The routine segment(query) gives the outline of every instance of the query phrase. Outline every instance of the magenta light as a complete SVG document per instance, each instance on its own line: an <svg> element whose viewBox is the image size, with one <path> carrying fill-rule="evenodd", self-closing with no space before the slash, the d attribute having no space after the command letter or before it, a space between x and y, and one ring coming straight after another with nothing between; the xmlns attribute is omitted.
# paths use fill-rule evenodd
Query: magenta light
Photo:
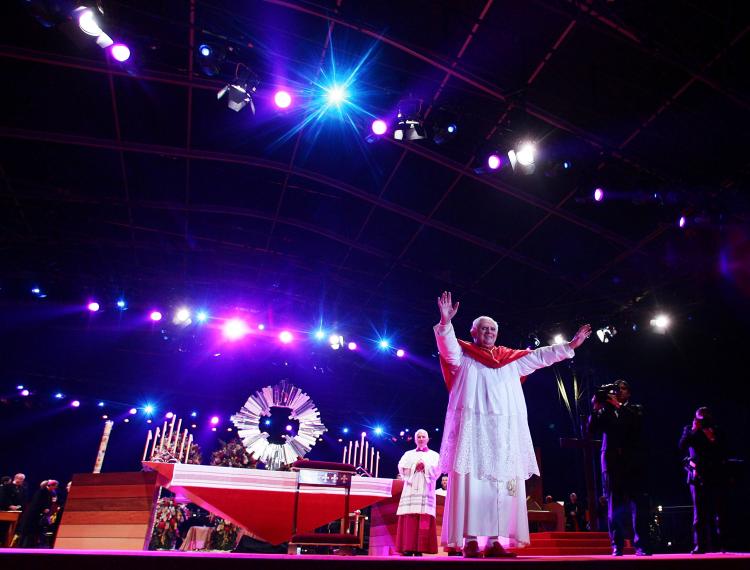
<svg viewBox="0 0 750 570"><path fill-rule="evenodd" d="M217 425L219 423L220 419L218 416L214 416L210 419L210 423L213 425Z"/></svg>
<svg viewBox="0 0 750 570"><path fill-rule="evenodd" d="M290 425L286 425L286 431L292 431L292 426Z"/></svg>
<svg viewBox="0 0 750 570"><path fill-rule="evenodd" d="M291 96L286 90L280 90L275 93L274 98L274 102L276 106L282 109L285 109L289 107L292 101Z"/></svg>
<svg viewBox="0 0 750 570"><path fill-rule="evenodd" d="M226 322L223 328L223 334L225 338L232 341L241 339L243 337L250 331L247 325L243 320L235 318Z"/></svg>
<svg viewBox="0 0 750 570"><path fill-rule="evenodd" d="M400 358L404 357L405 355L405 351L402 349L398 349L396 352L396 356Z"/></svg>
<svg viewBox="0 0 750 570"><path fill-rule="evenodd" d="M381 119L377 119L372 122L371 130L374 134L379 136L384 134L387 130L387 124Z"/></svg>
<svg viewBox="0 0 750 570"><path fill-rule="evenodd" d="M129 410L129 414L132 415L133 415L137 414L137 410L136 408L132 408Z"/></svg>
<svg viewBox="0 0 750 570"><path fill-rule="evenodd" d="M88 310L92 312L97 312L100 308L100 307L99 303L94 301L95 302L89 302L87 306Z"/></svg>
<svg viewBox="0 0 750 570"><path fill-rule="evenodd" d="M73 400L70 405L73 407L80 407L81 404L80 401L76 400Z"/></svg>
<svg viewBox="0 0 750 570"><path fill-rule="evenodd" d="M19 393L23 396L29 396L30 393L28 389L24 389Z"/></svg>
<svg viewBox="0 0 750 570"><path fill-rule="evenodd" d="M291 332L284 330L286 331L282 331L279 335L279 339L282 343L287 344L293 341L293 336Z"/></svg>
<svg viewBox="0 0 750 570"><path fill-rule="evenodd" d="M604 197L604 192L602 188L599 187L595 189L594 194L594 200L598 202L602 201Z"/></svg>
<svg viewBox="0 0 750 570"><path fill-rule="evenodd" d="M131 56L131 52L127 45L120 43L115 43L110 49L110 53L115 60L119 62L124 62L128 60Z"/></svg>
<svg viewBox="0 0 750 570"><path fill-rule="evenodd" d="M495 170L499 168L501 164L501 158L496 154L492 154L488 157L487 161L487 165L491 170Z"/></svg>
<svg viewBox="0 0 750 570"><path fill-rule="evenodd" d="M349 350L353 350L352 351L357 349L357 344L354 342L349 342L348 345L347 344Z"/></svg>
<svg viewBox="0 0 750 570"><path fill-rule="evenodd" d="M163 316L161 312L155 310L150 313L150 319L155 322L157 322L161 320Z"/></svg>
<svg viewBox="0 0 750 570"><path fill-rule="evenodd" d="M686 218L685 216L681 216L679 219L678 224L679 228L684 228L686 225Z"/></svg>

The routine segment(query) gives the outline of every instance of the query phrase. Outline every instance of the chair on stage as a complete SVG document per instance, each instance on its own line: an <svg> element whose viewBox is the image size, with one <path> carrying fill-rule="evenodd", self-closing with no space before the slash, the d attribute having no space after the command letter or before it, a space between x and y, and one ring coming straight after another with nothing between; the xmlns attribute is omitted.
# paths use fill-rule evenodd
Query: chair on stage
<svg viewBox="0 0 750 570"><path fill-rule="evenodd" d="M292 536L288 544L288 554L296 554L298 547L309 546L339 547L339 554L353 554L355 548L362 548L364 543L365 518L362 514L350 514L350 495L352 478L356 472L355 467L351 465L342 463L302 460L292 463L292 471L297 472L297 480L293 521ZM330 487L343 489L343 496L342 515L339 532L299 532L298 525L301 498L300 489L305 487Z"/></svg>

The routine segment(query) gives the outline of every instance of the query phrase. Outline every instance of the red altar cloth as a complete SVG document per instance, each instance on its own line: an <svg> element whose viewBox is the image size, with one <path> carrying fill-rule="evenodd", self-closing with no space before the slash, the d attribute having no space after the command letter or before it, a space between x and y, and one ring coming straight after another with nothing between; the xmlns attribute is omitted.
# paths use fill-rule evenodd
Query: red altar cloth
<svg viewBox="0 0 750 570"><path fill-rule="evenodd" d="M278 544L289 540L292 533L297 474L292 472L280 472L199 465L143 462L144 467L158 472L160 485L202 507L244 528L257 537L272 544ZM317 528L342 517L344 508L344 489L335 487L301 487L299 501L298 532L312 532ZM391 497L392 479L353 477L350 495L350 511L360 509Z"/></svg>

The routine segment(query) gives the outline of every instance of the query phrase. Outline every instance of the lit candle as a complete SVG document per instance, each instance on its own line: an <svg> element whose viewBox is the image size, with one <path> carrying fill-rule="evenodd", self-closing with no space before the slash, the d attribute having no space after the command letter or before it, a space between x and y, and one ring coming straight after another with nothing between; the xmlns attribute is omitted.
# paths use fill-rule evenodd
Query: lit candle
<svg viewBox="0 0 750 570"><path fill-rule="evenodd" d="M348 456L347 454L348 462L351 464L353 464L352 448L353 443L350 439L350 441L348 445Z"/></svg>
<svg viewBox="0 0 750 570"><path fill-rule="evenodd" d="M185 457L183 461L184 463L188 463L189 458L193 439L193 435L191 434L190 434L187 442L187 446L185 452Z"/></svg>
<svg viewBox="0 0 750 570"><path fill-rule="evenodd" d="M358 465L362 465L363 461L364 448L365 440L365 432L362 432L361 436L360 451L359 460Z"/></svg>
<svg viewBox="0 0 750 570"><path fill-rule="evenodd" d="M170 427L169 435L167 438L167 451L170 451L173 433L176 419L176 415L173 415L171 420Z"/></svg>
<svg viewBox="0 0 750 570"><path fill-rule="evenodd" d="M178 443L180 439L180 434L181 428L182 418L180 418L177 424L177 429L176 427L174 442L171 450L173 454L177 454L177 449Z"/></svg>
<svg viewBox="0 0 750 570"><path fill-rule="evenodd" d="M375 477L378 477L379 469L380 452L378 451L376 456L375 473Z"/></svg>
<svg viewBox="0 0 750 570"><path fill-rule="evenodd" d="M111 420L106 420L104 428L103 433L98 451L93 471L93 473L100 473L109 438L114 422Z"/></svg>
<svg viewBox="0 0 750 570"><path fill-rule="evenodd" d="M373 446L371 449L370 447L370 457L369 468L368 472L372 475L374 476L373 467L374 469L374 456L375 450Z"/></svg>
<svg viewBox="0 0 750 570"><path fill-rule="evenodd" d="M345 445L343 449L343 452L342 463L346 463L347 461L347 446Z"/></svg>
<svg viewBox="0 0 750 570"><path fill-rule="evenodd" d="M157 440L159 439L160 435L160 429L157 425L156 429L152 444L151 453L149 457L149 461L152 457L153 458L156 448Z"/></svg>
<svg viewBox="0 0 750 570"><path fill-rule="evenodd" d="M369 445L369 441L366 441L363 453L363 459L362 463L365 470L367 470L368 454Z"/></svg>
<svg viewBox="0 0 750 570"><path fill-rule="evenodd" d="M188 433L188 429L186 428L183 433L179 450L179 452L177 455L178 461L182 457L184 446L185 445Z"/></svg>
<svg viewBox="0 0 750 570"><path fill-rule="evenodd" d="M163 451L164 441L164 440L166 436L167 426L167 422L165 419L164 424L162 430L160 443L159 446L159 452Z"/></svg>
<svg viewBox="0 0 750 570"><path fill-rule="evenodd" d="M152 439L152 432L149 428L147 435L146 443L145 444L143 454L142 461L146 461L149 445Z"/></svg>
<svg viewBox="0 0 750 570"><path fill-rule="evenodd" d="M354 458L352 462L352 465L356 466L357 464L358 455L359 443L357 440L354 445L354 451L353 449L354 457L353 455Z"/></svg>

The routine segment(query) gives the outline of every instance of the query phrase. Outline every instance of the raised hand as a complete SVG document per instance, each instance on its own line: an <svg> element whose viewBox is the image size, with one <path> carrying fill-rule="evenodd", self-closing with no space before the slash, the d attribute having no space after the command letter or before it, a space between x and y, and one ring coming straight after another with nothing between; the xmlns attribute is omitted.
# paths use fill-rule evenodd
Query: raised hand
<svg viewBox="0 0 750 570"><path fill-rule="evenodd" d="M586 324L581 326L569 344L570 348L575 349L579 347L592 333L591 324Z"/></svg>
<svg viewBox="0 0 750 570"><path fill-rule="evenodd" d="M459 305L459 301L453 306L450 292L443 292L441 296L437 300L438 307L440 312L440 324L445 325L449 323L458 311Z"/></svg>

